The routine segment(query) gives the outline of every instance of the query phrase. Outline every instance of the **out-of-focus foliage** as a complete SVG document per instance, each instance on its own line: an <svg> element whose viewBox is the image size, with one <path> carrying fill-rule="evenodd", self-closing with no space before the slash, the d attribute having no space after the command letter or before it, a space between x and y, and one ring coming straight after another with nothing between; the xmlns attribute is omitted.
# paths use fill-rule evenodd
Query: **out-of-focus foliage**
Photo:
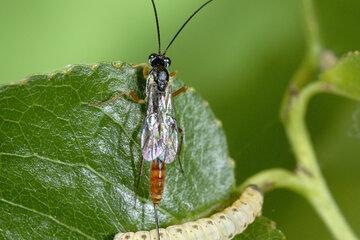
<svg viewBox="0 0 360 240"><path fill-rule="evenodd" d="M278 118L278 112L283 92L293 72L302 59L304 48L301 1L263 0L247 1L229 0L214 2L196 18L175 43L169 54L173 61L172 68L178 70L178 77L186 80L188 85L193 86L208 100L215 113L222 121L226 131L232 157L236 160L238 182L262 169L280 166L292 168L294 161ZM87 63L103 61L122 60L137 63L146 61L148 55L156 50L155 28L150 1L110 0L94 2L82 0L74 1L56 1L35 0L31 1L9 1L1 3L0 14L0 83L7 83L19 80L31 74L59 68L70 63ZM308 122L325 177L339 205L355 231L360 234L360 198L360 189L353 184L359 182L360 156L360 121L359 106L348 100L326 95L314 98L309 109ZM360 2L356 0L315 0L324 45L339 55L352 50L360 50L360 34L358 30ZM330 239L329 234L308 204L296 195L283 191L277 191L266 196L265 214L276 221L289 239ZM183 21L203 0L170 1L158 0L158 9L160 16L164 45Z"/></svg>
<svg viewBox="0 0 360 240"><path fill-rule="evenodd" d="M330 84L329 88L332 88L341 95L343 95L351 99L360 100L360 53L356 51L357 52L350 53L346 56L341 59L335 66L324 73L320 78L324 81Z"/></svg>
<svg viewBox="0 0 360 240"><path fill-rule="evenodd" d="M248 227L244 233L235 237L234 240L284 240L286 239L282 232L277 229L276 228L276 224L270 220L265 217L258 217L255 222Z"/></svg>

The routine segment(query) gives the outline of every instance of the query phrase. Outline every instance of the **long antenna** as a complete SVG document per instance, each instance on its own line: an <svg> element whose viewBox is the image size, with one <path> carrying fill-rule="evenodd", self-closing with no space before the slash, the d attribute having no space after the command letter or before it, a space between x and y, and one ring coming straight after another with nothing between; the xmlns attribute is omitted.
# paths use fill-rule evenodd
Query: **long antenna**
<svg viewBox="0 0 360 240"><path fill-rule="evenodd" d="M190 20L204 7L208 4L214 0L209 0L206 2L197 9L184 23L179 29L170 42L166 48L163 54L164 55L165 55L167 51L175 40L180 33Z"/></svg>
<svg viewBox="0 0 360 240"><path fill-rule="evenodd" d="M157 31L158 45L158 53L161 54L161 47L160 32L159 22L158 17L157 10L155 5L154 0L151 0L152 3L155 16L156 24Z"/></svg>

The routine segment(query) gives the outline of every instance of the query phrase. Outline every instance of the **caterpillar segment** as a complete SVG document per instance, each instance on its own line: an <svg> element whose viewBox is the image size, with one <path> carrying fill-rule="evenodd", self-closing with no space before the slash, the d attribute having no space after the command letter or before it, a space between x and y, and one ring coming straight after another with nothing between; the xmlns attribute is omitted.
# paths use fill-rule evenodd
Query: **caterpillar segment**
<svg viewBox="0 0 360 240"><path fill-rule="evenodd" d="M170 226L167 228L165 229L167 230L171 240L177 240L190 239L190 236L187 230L185 229L183 225L173 225L175 226Z"/></svg>
<svg viewBox="0 0 360 240"><path fill-rule="evenodd" d="M139 231L135 233L134 234L134 235L132 239L135 240L151 239L150 238L150 232L148 231Z"/></svg>
<svg viewBox="0 0 360 240"><path fill-rule="evenodd" d="M202 218L195 221L188 222L183 224L170 226L165 229L161 228L159 229L160 235L160 240L229 240L233 238L238 234L242 233L247 227L250 224L254 221L257 216L261 215L261 211L263 203L263 194L255 188L250 185L243 193L238 200L234 202L231 206L218 213L214 214L208 218ZM130 232L126 233L118 233L113 240L157 240L157 230L155 229L150 231L141 231L134 233Z"/></svg>
<svg viewBox="0 0 360 240"><path fill-rule="evenodd" d="M235 226L236 232L242 232L246 227L246 222L248 222L249 218L248 214L243 212L239 211L239 209L234 207L230 207L226 209L225 208L224 212L227 216L227 217L231 219Z"/></svg>
<svg viewBox="0 0 360 240"><path fill-rule="evenodd" d="M166 229L160 228L159 229L159 235L161 240L171 240L170 236L169 235L169 234ZM153 240L158 240L158 234L157 229L154 229L150 231L150 239Z"/></svg>
<svg viewBox="0 0 360 240"><path fill-rule="evenodd" d="M207 235L205 229L203 229L202 225L195 221L196 222L192 222L184 223L185 231L186 229L189 235L189 238L195 240L202 240L207 238Z"/></svg>
<svg viewBox="0 0 360 240"><path fill-rule="evenodd" d="M196 222L200 224L203 228L205 233L206 233L206 237L204 239L220 240L223 239L221 234L218 229L215 223L212 219L208 218L201 218L203 219L198 219Z"/></svg>
<svg viewBox="0 0 360 240"><path fill-rule="evenodd" d="M224 240L225 239L231 239L235 236L236 232L236 228L235 225L229 217L223 212L219 213L217 213L211 216L211 217L214 221L215 222L218 229Z"/></svg>

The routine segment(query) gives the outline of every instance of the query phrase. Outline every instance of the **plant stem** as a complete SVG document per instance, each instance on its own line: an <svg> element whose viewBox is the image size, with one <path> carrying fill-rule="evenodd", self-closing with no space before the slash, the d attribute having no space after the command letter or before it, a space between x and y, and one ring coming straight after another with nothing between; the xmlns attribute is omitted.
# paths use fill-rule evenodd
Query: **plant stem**
<svg viewBox="0 0 360 240"><path fill-rule="evenodd" d="M286 131L289 140L297 160L297 168L294 174L298 181L292 180L297 185L291 184L279 184L277 185L286 187L301 194L309 201L320 216L336 239L356 240L357 238L348 225L331 195L318 164L317 158L306 127L305 118L308 103L311 97L317 93L329 90L325 83L319 82L309 83L315 79L320 69L322 47L320 39L319 29L312 0L302 0L306 27L307 52L303 62L291 81L284 97L281 111L281 115ZM284 180L292 178L288 177Z"/></svg>
<svg viewBox="0 0 360 240"><path fill-rule="evenodd" d="M302 0L303 8L305 23L306 29L305 27L306 32L307 50L307 54L315 61L316 61L322 49L322 46L320 38L319 28L316 16L314 7L313 0Z"/></svg>
<svg viewBox="0 0 360 240"><path fill-rule="evenodd" d="M313 185L309 187L307 199L322 219L335 239L342 240L358 240L358 239L343 216L341 212L331 194L324 180L322 179L318 179L313 181Z"/></svg>
<svg viewBox="0 0 360 240"><path fill-rule="evenodd" d="M274 189L283 188L291 190L296 192L301 193L305 192L304 185L300 180L294 173L287 170L278 168L273 169L265 170L256 174L248 179L238 188L238 192L242 192L246 187L250 185L254 185L258 186L261 190L265 192L270 191Z"/></svg>
<svg viewBox="0 0 360 240"><path fill-rule="evenodd" d="M283 122L290 142L297 159L297 169L299 173L305 174L314 177L319 176L320 172L315 155L305 123L305 115L308 103L311 97L315 94L324 90L323 84L319 82L314 83L310 84L302 90L300 94L291 96L291 104L288 113L287 118Z"/></svg>
<svg viewBox="0 0 360 240"><path fill-rule="evenodd" d="M327 226L335 239L348 240L356 240L358 239L352 231L345 219L342 215L328 188L323 176L318 165L317 158L306 127L305 120L306 111L309 101L313 95L322 92L329 91L327 84L322 82L314 82L306 86L299 94L289 95L289 108L287 117L284 120L285 129L297 161L297 168L295 172L291 172L283 169L273 169L263 171L248 179L238 190L242 190L246 185L253 184L259 186L262 190L267 191L277 188L284 188L298 193L308 200Z"/></svg>
<svg viewBox="0 0 360 240"><path fill-rule="evenodd" d="M247 179L238 189L239 193L247 186L253 184L259 186L261 190L266 191L282 188L295 192L302 196L308 201L323 220L326 225L335 239L348 240L356 240L358 239L352 231L342 215L331 195L323 179L318 177L309 177L309 176L291 172L283 169L269 169L261 172Z"/></svg>
<svg viewBox="0 0 360 240"><path fill-rule="evenodd" d="M321 43L318 24L316 18L313 2L312 0L302 0L303 10L305 23L306 51L305 56L300 66L289 83L286 94L284 95L282 107L280 113L282 120L287 116L287 112L289 109L289 104L291 104L290 97L295 94L299 93L304 86L315 78L312 77L318 72L320 66L321 54L323 49Z"/></svg>
<svg viewBox="0 0 360 240"><path fill-rule="evenodd" d="M311 97L316 93L323 92L327 90L326 84L319 82L314 82L306 86L298 96L293 96L291 108L288 117L284 123L288 137L297 160L297 168L296 175L305 186L306 191L301 194L309 201L320 216L336 239L349 240L356 240L357 238L342 215L331 194L320 170L316 156L305 123L305 116L308 103Z"/></svg>
<svg viewBox="0 0 360 240"><path fill-rule="evenodd" d="M319 35L319 31L312 0L302 0L303 4L306 27L307 52L301 65L290 82L287 90L284 96L281 112L281 117L289 140L297 161L297 167L295 172L281 169L274 169L263 171L248 179L238 190L242 190L246 186L250 184L257 184L262 190L267 191L276 188L285 188L298 193L308 200L324 222L336 240L356 240L358 239L352 231L339 209L329 190L324 178L319 167L317 158L306 127L305 118L308 104L311 97L318 93L322 92L331 91L327 83L318 81L314 82L320 70L321 56L322 48Z"/></svg>

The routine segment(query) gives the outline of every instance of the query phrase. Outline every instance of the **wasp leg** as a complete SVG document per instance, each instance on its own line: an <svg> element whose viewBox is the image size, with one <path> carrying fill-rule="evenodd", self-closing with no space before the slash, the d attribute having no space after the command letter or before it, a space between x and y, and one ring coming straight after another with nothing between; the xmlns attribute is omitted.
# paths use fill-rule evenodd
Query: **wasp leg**
<svg viewBox="0 0 360 240"><path fill-rule="evenodd" d="M140 166L140 170L135 183L134 199L134 208L136 208L136 203L137 203L136 199L136 195L140 195L138 193L140 181L143 174L144 163L144 159L141 159Z"/></svg>
<svg viewBox="0 0 360 240"><path fill-rule="evenodd" d="M150 70L148 65L146 63L143 63L139 64L133 64L132 67L135 68L142 68L143 74L144 79L147 79L148 75Z"/></svg>
<svg viewBox="0 0 360 240"><path fill-rule="evenodd" d="M144 161L144 159L141 159L140 165L140 169L137 180L136 181L136 190L138 190L140 181L141 179L142 174L143 176Z"/></svg>
<svg viewBox="0 0 360 240"><path fill-rule="evenodd" d="M137 103L140 104L145 104L145 100L140 98L133 89L132 91L130 91L129 95L131 99L132 100Z"/></svg>
<svg viewBox="0 0 360 240"><path fill-rule="evenodd" d="M150 71L150 68L149 67L146 63L143 67L143 75L144 79L147 79Z"/></svg>
<svg viewBox="0 0 360 240"><path fill-rule="evenodd" d="M180 127L178 127L178 131L180 134L180 139L178 151L177 155L179 160L180 170L183 175L184 173L184 172L182 164L180 155L182 150L183 140L184 136L183 131Z"/></svg>
<svg viewBox="0 0 360 240"><path fill-rule="evenodd" d="M135 68L139 68L139 67L143 68L148 65L146 64L148 63L142 63L138 64L132 64L132 67Z"/></svg>
<svg viewBox="0 0 360 240"><path fill-rule="evenodd" d="M177 73L175 70L174 72L170 72L170 77L172 78L176 77Z"/></svg>
<svg viewBox="0 0 360 240"><path fill-rule="evenodd" d="M187 86L184 86L180 87L180 88L173 92L172 93L172 97L175 97L187 91L188 87Z"/></svg>

